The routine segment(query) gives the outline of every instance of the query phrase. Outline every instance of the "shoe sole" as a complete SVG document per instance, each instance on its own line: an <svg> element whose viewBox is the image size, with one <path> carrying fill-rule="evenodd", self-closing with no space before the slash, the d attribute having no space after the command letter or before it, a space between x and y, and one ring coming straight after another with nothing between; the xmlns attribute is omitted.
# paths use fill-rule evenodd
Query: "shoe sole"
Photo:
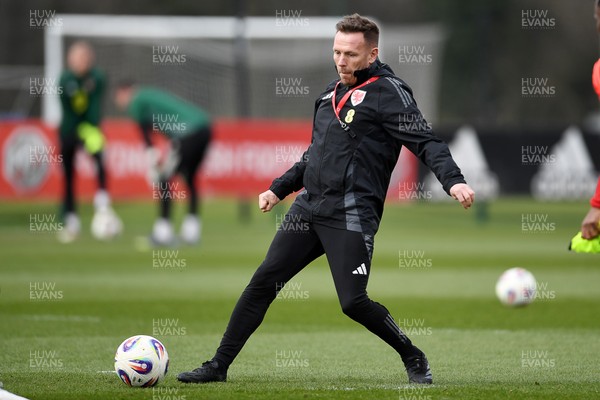
<svg viewBox="0 0 600 400"><path fill-rule="evenodd" d="M192 379L191 379L186 376L182 374L177 375L177 380L183 383L187 383L202 384L214 382L224 382L226 381L226 377L222 379L217 380L203 381L199 381Z"/></svg>

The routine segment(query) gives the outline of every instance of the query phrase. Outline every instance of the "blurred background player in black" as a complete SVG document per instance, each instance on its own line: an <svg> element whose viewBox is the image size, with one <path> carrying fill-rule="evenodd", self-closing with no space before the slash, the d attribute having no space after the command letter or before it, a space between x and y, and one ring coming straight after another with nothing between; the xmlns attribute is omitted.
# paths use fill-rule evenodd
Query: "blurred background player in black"
<svg viewBox="0 0 600 400"><path fill-rule="evenodd" d="M64 227L59 233L59 240L63 242L71 242L78 236L81 226L76 210L74 188L75 166L75 158L76 150L82 146L88 154L92 156L95 161L97 169L98 189L94 197L94 206L96 211L110 209L110 198L107 190L105 169L103 163L103 152L105 140L99 126L102 116L101 107L106 85L106 79L104 73L94 66L95 56L92 47L86 41L77 41L70 46L67 55L67 67L60 76L62 118L59 130L65 180L62 209L61 211Z"/></svg>
<svg viewBox="0 0 600 400"><path fill-rule="evenodd" d="M170 219L172 199L187 197L189 202L188 213L181 224L180 235L184 243L193 244L199 242L201 234L201 221L199 217L199 198L195 181L195 175L203 159L211 137L211 127L209 115L200 108L166 91L154 88L137 86L131 80L119 83L115 93L115 101L120 110L126 110L128 114L140 127L147 150L147 156L150 165L148 179L151 183L156 197L160 198L160 214L154 224L151 239L154 245L172 245L175 240L174 230ZM169 140L170 149L162 158L159 151L152 144L151 133L160 133ZM184 196L176 196L171 193L179 188L171 183L176 174L182 175L190 192Z"/></svg>

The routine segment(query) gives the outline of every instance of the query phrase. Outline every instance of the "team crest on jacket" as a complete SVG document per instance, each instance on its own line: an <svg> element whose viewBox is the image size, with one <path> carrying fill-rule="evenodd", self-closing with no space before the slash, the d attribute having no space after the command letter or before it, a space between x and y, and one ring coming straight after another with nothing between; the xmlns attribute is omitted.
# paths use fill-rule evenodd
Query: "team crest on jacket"
<svg viewBox="0 0 600 400"><path fill-rule="evenodd" d="M354 106L358 105L358 104L362 103L365 97L367 92L363 90L356 90L352 93L351 98L351 104Z"/></svg>

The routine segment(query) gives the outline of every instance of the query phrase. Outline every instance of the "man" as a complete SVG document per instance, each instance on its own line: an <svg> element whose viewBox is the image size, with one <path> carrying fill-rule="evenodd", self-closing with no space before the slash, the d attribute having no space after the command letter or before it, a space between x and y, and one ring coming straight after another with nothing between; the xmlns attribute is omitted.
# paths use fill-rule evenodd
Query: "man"
<svg viewBox="0 0 600 400"><path fill-rule="evenodd" d="M400 329L387 309L367 296L366 289L371 267L373 238L378 229L388 186L402 146L406 146L434 171L446 190L467 209L474 202L474 194L451 157L447 145L433 135L426 124L403 124L402 121L422 121L421 116L408 86L394 75L389 67L378 60L378 27L370 20L355 14L343 18L337 25L333 48L333 58L340 79L332 82L316 101L311 144L299 162L272 183L270 189L259 195L259 208L267 213L284 197L304 187L291 207L284 221L295 221L291 224L282 223L263 262L240 297L214 358L193 371L178 375L179 381L198 383L226 380L227 370L249 337L259 325L280 288L309 263L324 254L327 258L343 312L383 340L399 353L411 383L433 383L427 358ZM412 125L414 131L402 130ZM298 225L308 228L296 229Z"/></svg>
<svg viewBox="0 0 600 400"><path fill-rule="evenodd" d="M585 239L590 240L595 238L600 235L600 180L599 178L594 196L591 198L590 203L591 207L582 222L581 228L582 236ZM594 65L592 77L592 81L595 91L600 99L600 58ZM596 22L596 28L598 33L600 33L600 0L596 0L594 8L594 18Z"/></svg>
<svg viewBox="0 0 600 400"><path fill-rule="evenodd" d="M67 68L60 76L62 118L59 130L65 180L62 209L62 215L64 222L64 229L59 232L59 239L63 242L71 242L77 237L80 231L80 221L76 213L74 194L74 168L75 154L78 147L82 145L86 152L94 158L97 169L98 189L94 198L94 204L96 211L109 209L110 203L110 198L106 189L106 176L103 161L104 136L99 128L101 117L101 108L106 85L104 73L94 66L94 53L89 43L82 41L77 41L70 46L67 56Z"/></svg>
<svg viewBox="0 0 600 400"><path fill-rule="evenodd" d="M189 211L181 226L181 239L188 244L194 244L200 240L201 230L201 222L198 216L198 197L195 179L196 172L202 161L211 138L210 119L205 111L165 91L154 88L136 86L128 81L120 84L115 93L115 101L119 108L127 111L131 118L135 120L139 126L146 146L150 167L149 178L160 199L160 217L155 221L151 237L153 244L166 246L174 244L175 236L170 219L172 194L170 182L178 172L182 174L188 188ZM151 137L152 132L163 134L170 142L171 147L166 157L161 162L158 150L153 147Z"/></svg>

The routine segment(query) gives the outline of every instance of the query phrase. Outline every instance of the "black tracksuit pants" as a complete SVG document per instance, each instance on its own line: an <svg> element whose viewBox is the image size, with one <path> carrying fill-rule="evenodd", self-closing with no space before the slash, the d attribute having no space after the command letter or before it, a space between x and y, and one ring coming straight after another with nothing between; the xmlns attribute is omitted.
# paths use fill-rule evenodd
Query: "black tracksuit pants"
<svg viewBox="0 0 600 400"><path fill-rule="evenodd" d="M315 259L325 254L329 264L342 310L348 316L382 339L397 351L403 359L415 353L416 349L400 329L386 308L368 297L366 290L370 268L372 243L367 243L361 233L333 228L318 224L301 221L299 216L287 214L276 234L264 261L256 271L235 306L225 333L215 356L221 365L229 366L234 360L251 334L259 327L269 306L283 285Z"/></svg>
<svg viewBox="0 0 600 400"><path fill-rule="evenodd" d="M63 198L62 213L70 213L76 211L76 207L74 191L75 167L75 162L76 150L83 144L75 132L69 135L61 136L61 149L62 163L65 181L64 180ZM96 163L97 172L98 188L106 190L106 175L103 160L103 152L101 151L91 155Z"/></svg>
<svg viewBox="0 0 600 400"><path fill-rule="evenodd" d="M200 196L199 196L195 179L196 173L204 158L211 139L211 127L205 127L173 143L177 149L179 161L175 169L174 174L178 173L182 175L189 190L189 204L188 213L194 216L198 214ZM162 218L169 218L171 213L171 197L165 193L169 190L169 182L173 176L161 178L159 185L161 191L160 214Z"/></svg>

